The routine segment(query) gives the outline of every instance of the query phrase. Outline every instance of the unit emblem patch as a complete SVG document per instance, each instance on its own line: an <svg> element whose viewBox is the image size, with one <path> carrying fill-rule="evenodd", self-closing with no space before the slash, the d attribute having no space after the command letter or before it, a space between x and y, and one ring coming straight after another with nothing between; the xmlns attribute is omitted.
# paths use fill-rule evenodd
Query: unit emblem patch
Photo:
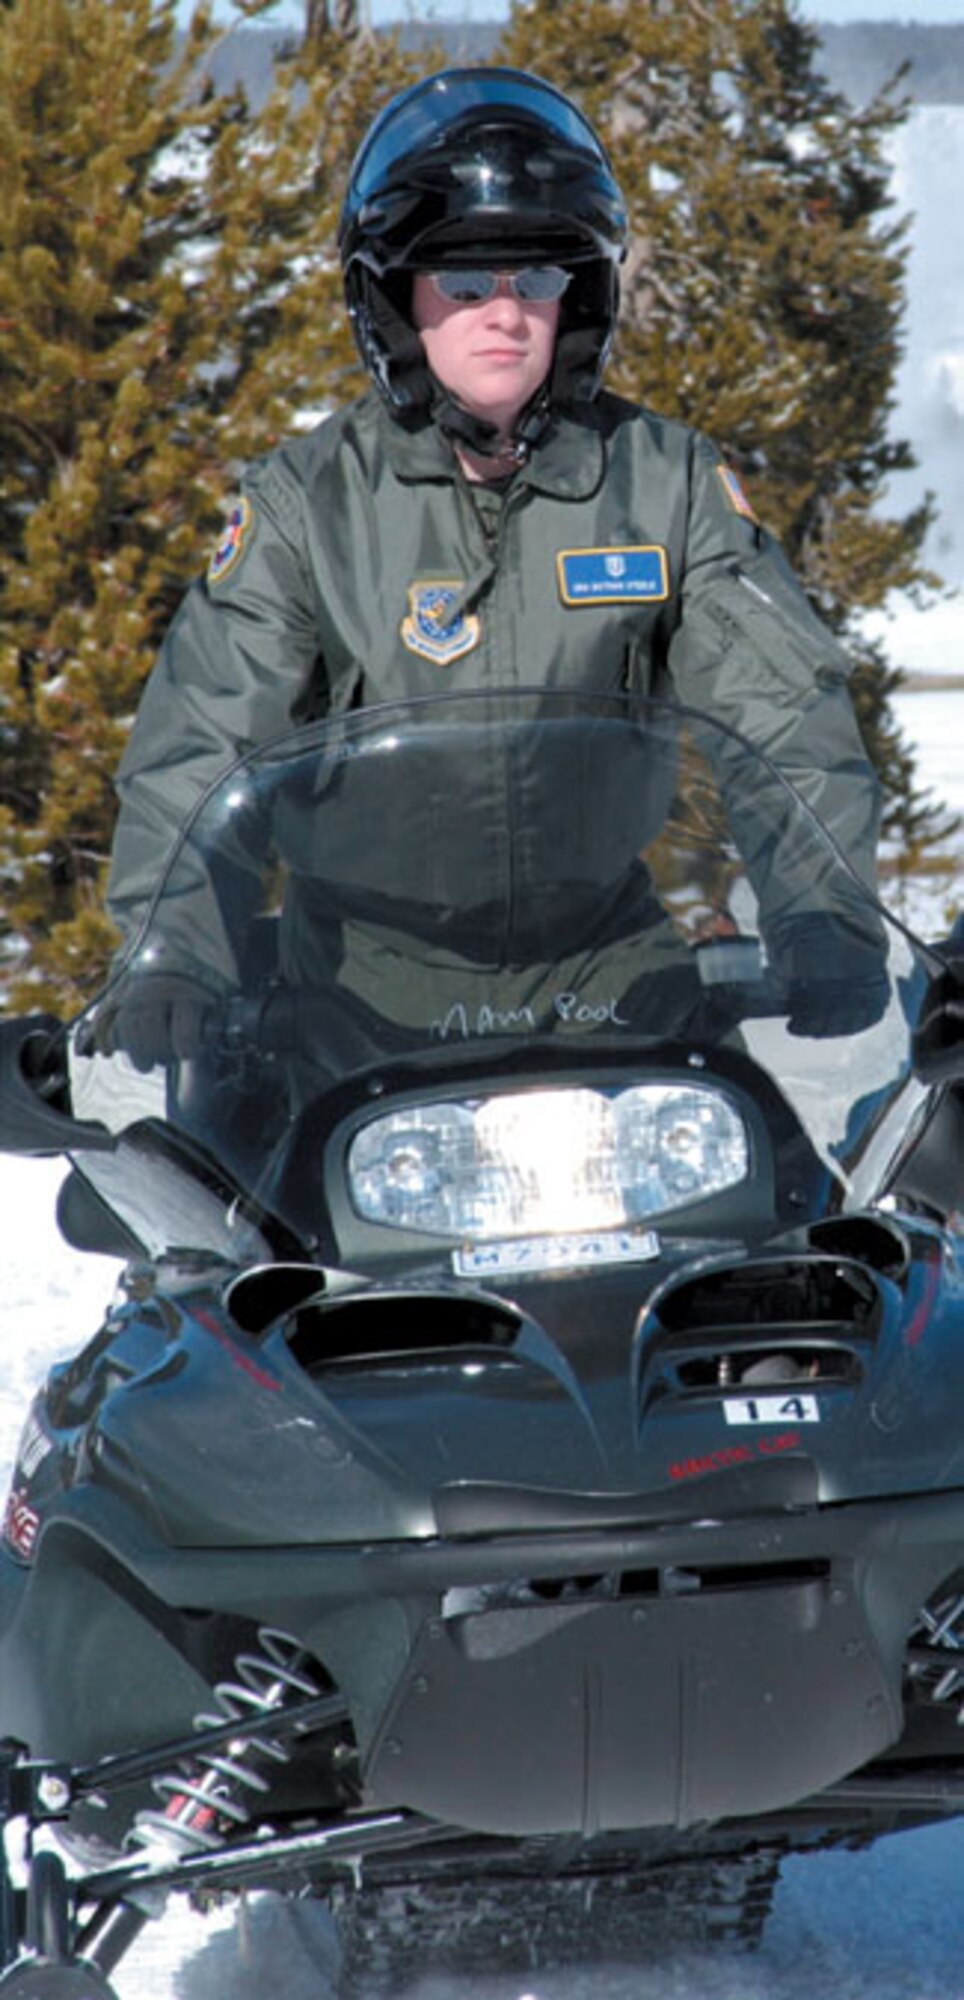
<svg viewBox="0 0 964 2000"><path fill-rule="evenodd" d="M629 545L559 551L556 558L560 595L564 605L575 607L611 604L651 603L666 601L669 595L669 566L666 550L660 546Z"/></svg>
<svg viewBox="0 0 964 2000"><path fill-rule="evenodd" d="M409 610L400 627L401 638L408 649L441 665L446 665L478 646L481 635L481 620L477 615L465 613L457 607L464 587L460 580L432 580L413 583L408 590Z"/></svg>
<svg viewBox="0 0 964 2000"><path fill-rule="evenodd" d="M207 582L212 585L220 583L236 566L249 542L255 523L253 511L247 499L241 498L231 511L219 541L210 559L207 572Z"/></svg>

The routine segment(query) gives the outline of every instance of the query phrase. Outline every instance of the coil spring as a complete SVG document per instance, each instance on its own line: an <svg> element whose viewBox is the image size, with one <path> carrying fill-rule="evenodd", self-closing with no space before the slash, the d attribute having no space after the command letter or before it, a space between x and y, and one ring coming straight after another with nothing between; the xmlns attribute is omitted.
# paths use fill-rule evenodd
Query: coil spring
<svg viewBox="0 0 964 2000"><path fill-rule="evenodd" d="M930 1603L922 1610L912 1638L919 1638L926 1645L944 1653L961 1652L961 1665L948 1665L941 1673L938 1660L931 1670L919 1664L912 1670L912 1676L919 1681L926 1678L928 1699L937 1704L958 1700L958 1721L964 1722L964 1594L959 1594Z"/></svg>
<svg viewBox="0 0 964 2000"><path fill-rule="evenodd" d="M181 1858L188 1854L219 1847L229 1829L247 1822L251 1795L263 1795L271 1788L264 1768L289 1762L289 1750L274 1736L258 1734L257 1724L300 1699L317 1697L322 1691L303 1666L304 1650L296 1640L275 1627L258 1630L259 1653L241 1652L235 1659L235 1680L220 1682L213 1690L218 1713L198 1713L193 1726L201 1731L237 1721L240 1731L220 1750L197 1751L194 1770L183 1770L154 1779L152 1789L163 1804L162 1811L145 1810L137 1814L129 1839L143 1848L160 1848L165 1857Z"/></svg>

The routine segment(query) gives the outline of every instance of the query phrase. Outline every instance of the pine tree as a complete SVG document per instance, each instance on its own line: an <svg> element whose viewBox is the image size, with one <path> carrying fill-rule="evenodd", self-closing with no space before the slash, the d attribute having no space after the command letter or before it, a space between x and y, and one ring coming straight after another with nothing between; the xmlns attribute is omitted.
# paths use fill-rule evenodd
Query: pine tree
<svg viewBox="0 0 964 2000"><path fill-rule="evenodd" d="M889 437L903 308L904 231L890 216L886 143L908 108L890 88L860 112L826 82L819 70L819 36L800 20L793 0L696 0L684 7L655 0L529 0L515 11L500 55L551 80L582 103L609 145L631 215L631 248L624 275L624 310L609 380L617 390L709 431L748 482L760 518L779 536L821 615L852 644L855 704L888 796L888 828L907 842L933 830L937 814L913 792L913 761L888 705L898 677L881 654L854 635L854 614L929 579L920 556L931 513L928 504L895 521L878 511L887 477L913 462L908 445Z"/></svg>
<svg viewBox="0 0 964 2000"><path fill-rule="evenodd" d="M317 412L358 389L360 377L343 312L333 236L346 169L373 107L408 75L391 42L317 29L281 68L277 89L256 117L238 95L217 96L204 76L217 31L201 8L175 61L175 0L16 0L0 17L0 776L0 981L11 1004L73 1005L95 987L114 942L101 897L115 811L112 776L163 628L217 533L242 463L279 440L307 407ZM240 0L246 17L262 12L265 0Z"/></svg>

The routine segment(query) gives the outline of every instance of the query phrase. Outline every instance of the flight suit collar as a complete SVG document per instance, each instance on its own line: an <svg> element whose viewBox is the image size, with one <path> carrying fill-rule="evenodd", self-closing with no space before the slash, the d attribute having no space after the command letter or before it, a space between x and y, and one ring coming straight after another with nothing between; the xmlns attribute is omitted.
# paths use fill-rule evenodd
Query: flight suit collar
<svg viewBox="0 0 964 2000"><path fill-rule="evenodd" d="M554 497L579 501L589 498L598 488L603 478L605 459L603 439L587 414L586 422L555 414L548 430L520 475L523 481L536 490Z"/></svg>
<svg viewBox="0 0 964 2000"><path fill-rule="evenodd" d="M586 421L555 415L543 439L517 475L519 482L535 490L562 499L585 500L598 488L604 472L604 444L588 412ZM452 445L434 424L428 423L416 430L409 430L390 417L386 417L386 450L396 476L404 483L413 485L426 481L455 481L458 471Z"/></svg>

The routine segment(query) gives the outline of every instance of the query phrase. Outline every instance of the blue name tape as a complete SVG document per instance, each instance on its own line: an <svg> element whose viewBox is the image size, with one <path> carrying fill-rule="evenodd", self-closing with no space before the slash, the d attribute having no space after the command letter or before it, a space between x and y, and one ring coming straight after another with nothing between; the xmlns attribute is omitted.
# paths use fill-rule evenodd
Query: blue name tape
<svg viewBox="0 0 964 2000"><path fill-rule="evenodd" d="M556 559L561 597L565 604L575 606L609 603L663 602L669 595L669 572L666 551L660 546L613 546L601 548L559 551Z"/></svg>

